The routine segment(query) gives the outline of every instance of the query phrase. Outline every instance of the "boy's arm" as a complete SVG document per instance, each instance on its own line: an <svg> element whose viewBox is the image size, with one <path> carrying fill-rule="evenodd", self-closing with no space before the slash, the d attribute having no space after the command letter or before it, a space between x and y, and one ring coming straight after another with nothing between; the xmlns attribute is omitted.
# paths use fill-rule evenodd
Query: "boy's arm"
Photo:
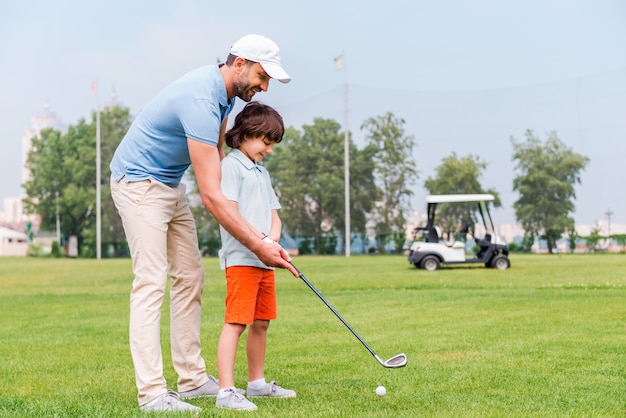
<svg viewBox="0 0 626 418"><path fill-rule="evenodd" d="M269 237L270 237L272 241L274 241L278 243L280 240L281 233L282 229L282 223L280 219L278 214L278 210L274 209L272 211L272 219L271 228L269 232Z"/></svg>
<svg viewBox="0 0 626 418"><path fill-rule="evenodd" d="M282 223L278 215L278 210L274 209L272 211L272 224L270 230L269 235L264 238L264 241L269 242L273 242L280 250L283 255L283 258L290 260L290 257L286 251L279 243L280 238L282 229Z"/></svg>

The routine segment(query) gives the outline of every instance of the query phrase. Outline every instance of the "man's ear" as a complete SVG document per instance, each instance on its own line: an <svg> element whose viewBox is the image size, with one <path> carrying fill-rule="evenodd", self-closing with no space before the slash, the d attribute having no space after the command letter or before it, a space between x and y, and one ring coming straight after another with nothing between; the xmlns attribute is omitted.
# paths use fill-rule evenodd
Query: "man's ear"
<svg viewBox="0 0 626 418"><path fill-rule="evenodd" d="M247 60L244 58L240 57L236 57L233 63L233 66L238 73L239 73L244 70L246 65L247 65Z"/></svg>

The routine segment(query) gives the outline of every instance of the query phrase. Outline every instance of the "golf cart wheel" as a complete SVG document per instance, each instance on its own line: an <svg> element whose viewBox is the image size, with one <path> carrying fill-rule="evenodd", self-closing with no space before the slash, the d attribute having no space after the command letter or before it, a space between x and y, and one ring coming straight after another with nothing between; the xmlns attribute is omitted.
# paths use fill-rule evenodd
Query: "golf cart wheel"
<svg viewBox="0 0 626 418"><path fill-rule="evenodd" d="M504 254L500 254L496 256L491 260L491 267L501 270L508 269L510 266L510 261L507 256L503 255Z"/></svg>
<svg viewBox="0 0 626 418"><path fill-rule="evenodd" d="M440 264L440 263L439 259L435 256L430 255L425 257L424 257L422 261L420 263L421 268L428 271L434 271L438 269Z"/></svg>

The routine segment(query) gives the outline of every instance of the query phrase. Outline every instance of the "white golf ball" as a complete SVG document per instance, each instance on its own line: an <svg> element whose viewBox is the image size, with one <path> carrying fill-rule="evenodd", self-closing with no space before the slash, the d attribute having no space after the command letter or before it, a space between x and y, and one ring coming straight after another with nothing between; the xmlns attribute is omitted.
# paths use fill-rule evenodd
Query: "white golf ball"
<svg viewBox="0 0 626 418"><path fill-rule="evenodd" d="M383 386L378 386L375 391L376 395L381 396L381 397L386 395L386 388Z"/></svg>

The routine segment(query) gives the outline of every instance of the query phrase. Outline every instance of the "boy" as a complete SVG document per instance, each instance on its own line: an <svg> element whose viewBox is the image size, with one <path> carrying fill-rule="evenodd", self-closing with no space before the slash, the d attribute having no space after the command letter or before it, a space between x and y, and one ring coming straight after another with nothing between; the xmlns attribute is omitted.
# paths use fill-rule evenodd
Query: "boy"
<svg viewBox="0 0 626 418"><path fill-rule="evenodd" d="M241 335L249 325L247 340L248 378L247 395L251 397L264 396L282 398L296 397L295 391L281 388L274 381L267 383L264 376L264 366L267 330L270 320L277 318L274 270L260 261L258 257L227 232L224 228L220 228L222 247L220 251L220 266L226 270L227 289L225 317L225 323L219 340L217 357L220 388L216 401L216 407L246 411L257 410L256 406L236 390L233 376L237 345ZM222 174L221 187L224 194L232 203L234 211L238 211L252 227L265 234L263 240L276 243L280 240L281 222L277 212L280 206L267 171L263 166L258 165L266 155L270 154L275 143L281 142L284 132L282 117L271 107L258 102L249 102L236 117L234 125L225 135L225 142L232 150L222 162Z"/></svg>

